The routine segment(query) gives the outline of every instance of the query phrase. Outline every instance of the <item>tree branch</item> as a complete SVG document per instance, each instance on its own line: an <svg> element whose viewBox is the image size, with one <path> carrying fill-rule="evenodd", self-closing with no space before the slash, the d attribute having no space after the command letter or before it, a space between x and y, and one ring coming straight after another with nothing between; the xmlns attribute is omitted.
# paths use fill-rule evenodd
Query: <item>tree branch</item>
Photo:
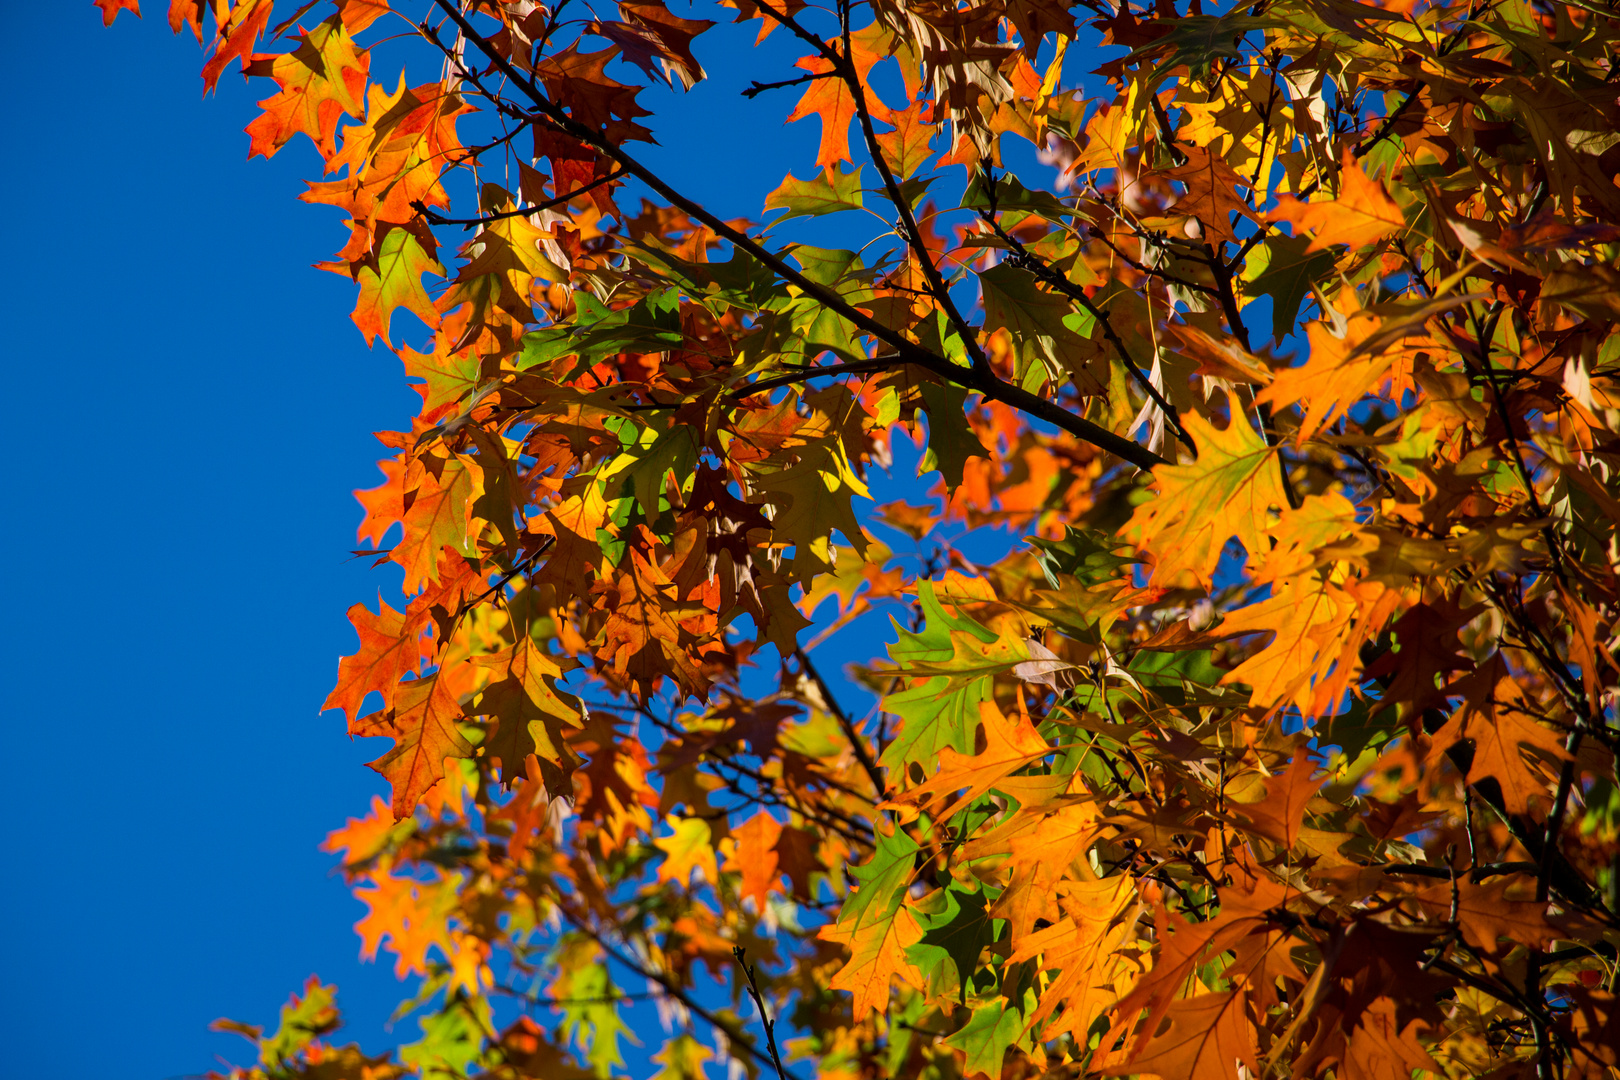
<svg viewBox="0 0 1620 1080"><path fill-rule="evenodd" d="M833 694L831 689L802 646L793 652L803 671L816 685L829 710L849 740L856 758L871 781L877 798L882 799L885 795L887 787L877 764L856 728Z"/></svg>
<svg viewBox="0 0 1620 1080"><path fill-rule="evenodd" d="M531 99L539 115L573 138L590 145L621 164L626 172L728 241L872 337L891 347L903 361L916 364L935 376L1025 412L1146 470L1165 462L1159 455L1049 400L1033 394L986 371L965 370L909 340L843 301L834 293L811 280L762 245L679 192L627 152L571 117L541 92L529 78L515 68L476 30L450 0L433 1L509 80Z"/></svg>
<svg viewBox="0 0 1620 1080"><path fill-rule="evenodd" d="M1106 316L1085 292L1028 251L1024 244L1003 229L995 217L995 206L993 201L989 210L980 210L980 216L1015 253L1012 262L1028 270L1044 283L1079 304L1093 319L1112 346L1129 372L1166 417L1180 442L1197 457L1198 449L1181 422L1179 412L1163 395L1136 363ZM987 185L994 199L994 176Z"/></svg>
<svg viewBox="0 0 1620 1080"><path fill-rule="evenodd" d="M746 978L748 990L760 1015L765 1031L769 1053L779 1080L786 1080L786 1074L780 1058L774 1034L775 1021L769 1016L756 981L754 968L745 962L745 950L740 946L733 946L733 955Z"/></svg>
<svg viewBox="0 0 1620 1080"><path fill-rule="evenodd" d="M774 1055L761 1051L747 1034L731 1022L706 1008L665 974L625 954L586 921L558 899L554 907L567 921L598 944L613 960L659 986L694 1014L725 1033L730 1043L739 1047L763 1065L775 1065L781 1080L801 1080L796 1075L783 1069L778 1061L773 1061Z"/></svg>
<svg viewBox="0 0 1620 1080"><path fill-rule="evenodd" d="M457 225L469 228L515 217L527 216L565 204L602 186L619 179L625 175L625 170L621 167L597 178L570 192L542 202L507 211L475 218L457 219L445 217L428 207L419 200L411 204L434 225Z"/></svg>

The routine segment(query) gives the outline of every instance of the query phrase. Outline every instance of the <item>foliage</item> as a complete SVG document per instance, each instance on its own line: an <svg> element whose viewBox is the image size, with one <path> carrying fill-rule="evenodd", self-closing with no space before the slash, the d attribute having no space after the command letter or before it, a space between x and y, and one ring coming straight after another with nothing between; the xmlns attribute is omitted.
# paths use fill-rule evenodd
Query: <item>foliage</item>
<svg viewBox="0 0 1620 1080"><path fill-rule="evenodd" d="M1615 1076L1620 1049L1615 630L1620 499L1620 129L1614 77L1620 22L1597 2L1263 0L1251 7L935 0L725 0L737 17L798 48L798 68L747 93L797 98L791 117L820 124L819 153L758 200L770 223L721 220L636 156L655 130L641 88L704 80L706 21L642 0L589 9L524 0L316 0L272 15L272 0L172 0L168 22L207 43L206 88L233 63L271 88L247 134L265 157L306 134L325 164L302 198L348 214L347 242L326 266L358 283L357 327L395 349L423 400L409 431L384 433L383 484L360 494L367 551L402 568L407 602L350 611L360 642L329 699L357 734L394 740L375 764L394 794L328 838L368 915L358 926L366 953L391 952L423 1036L381 1059L331 1045L332 990L313 981L270 1038L237 1077L447 1075L567 1078L624 1074L625 1003L655 997L672 1027L653 1059L670 1078L775 1069L758 1012L781 1018L787 1072L826 1077L1245 1076ZM874 608L898 615L887 652L850 672L880 703L862 718L812 659L815 647ZM908 438L937 477L928 504L873 504L867 484ZM858 252L794 242L837 214L871 228ZM1058 193L1023 184L1001 165L1036 151L1063 170ZM973 563L958 549L965 528L1003 537L1001 557ZM396 342L401 308L433 331L424 350ZM108 22L139 0L97 0Z"/></svg>

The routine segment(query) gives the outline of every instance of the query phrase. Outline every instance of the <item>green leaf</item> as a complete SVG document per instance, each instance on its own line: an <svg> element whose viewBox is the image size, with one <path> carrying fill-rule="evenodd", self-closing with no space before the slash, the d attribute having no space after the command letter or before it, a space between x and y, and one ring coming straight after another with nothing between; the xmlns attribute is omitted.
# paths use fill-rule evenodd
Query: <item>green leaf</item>
<svg viewBox="0 0 1620 1080"><path fill-rule="evenodd" d="M623 475L644 515L651 521L656 519L661 511L666 477L672 470L684 490L694 475L698 459L698 449L690 426L675 423L667 430L657 434L648 445L627 453L611 464L603 476Z"/></svg>
<svg viewBox="0 0 1620 1080"><path fill-rule="evenodd" d="M479 1059L485 1031L493 1029L493 1019L486 1001L479 999L470 1000L457 996L449 1000L440 1011L427 1016L418 1021L425 1036L418 1042L401 1047L400 1058L403 1063L419 1071L425 1076L467 1076L470 1067Z"/></svg>
<svg viewBox="0 0 1620 1080"><path fill-rule="evenodd" d="M768 195L764 204L764 210L785 209L786 213L773 220L772 225L796 217L814 217L863 207L863 194L860 184L861 167L857 166L845 173L840 165L827 167L822 175L802 182L789 174L780 186Z"/></svg>
<svg viewBox="0 0 1620 1080"><path fill-rule="evenodd" d="M1250 32L1287 25L1277 19L1250 16L1237 9L1219 16L1185 15L1155 22L1156 26L1166 28L1168 32L1151 43L1133 51L1123 62L1128 64L1169 50L1169 54L1154 63L1154 72L1145 84L1149 90L1169 76L1177 65L1185 65L1194 79L1203 80L1209 78L1211 67L1222 59L1241 59L1240 39Z"/></svg>
<svg viewBox="0 0 1620 1080"><path fill-rule="evenodd" d="M669 1041L660 1052L652 1055L652 1060L662 1067L654 1076L652 1080L708 1080L706 1065L713 1057L713 1052L688 1033L682 1033Z"/></svg>
<svg viewBox="0 0 1620 1080"><path fill-rule="evenodd" d="M988 898L982 888L969 892L954 880L933 898L939 910L931 912L919 905L914 911L925 932L919 942L907 948L907 957L929 978L929 997L954 996L964 1002L967 988L983 950L995 941L1005 921L991 918L988 912Z"/></svg>
<svg viewBox="0 0 1620 1080"><path fill-rule="evenodd" d="M1013 338L1019 359L1017 377L1023 383L1030 365L1037 359L1044 363L1048 375L1054 380L1061 380L1066 372L1077 373L1081 367L1079 361L1085 350L1082 338L1071 325L1072 306L1069 298L1043 288L1034 276L1026 270L1003 263L980 273L986 328L1004 327ZM1083 314L1076 324L1086 320Z"/></svg>
<svg viewBox="0 0 1620 1080"><path fill-rule="evenodd" d="M895 828L887 835L880 829L875 833L876 845L871 858L864 864L850 868L850 872L859 884L859 888L848 895L839 912L838 925L855 930L892 919L904 900L916 865L916 856L921 849L915 840L903 829Z"/></svg>
<svg viewBox="0 0 1620 1080"><path fill-rule="evenodd" d="M618 992L603 964L591 963L567 971L567 964L586 947L582 945L572 949L565 947L558 960L566 973L553 984L554 995L565 1002L560 1007L564 1017L559 1034L578 1048L600 1077L611 1076L615 1067L625 1064L619 1046L619 1036L629 1034L620 1015L616 996Z"/></svg>
<svg viewBox="0 0 1620 1080"><path fill-rule="evenodd" d="M1382 702L1356 699L1344 714L1333 717L1326 722L1326 730L1320 733L1319 741L1324 744L1338 745L1349 762L1354 762L1367 750L1380 748L1396 736L1407 731L1407 724L1399 719L1396 710L1386 710L1380 713L1382 721L1374 720L1371 714L1373 706Z"/></svg>
<svg viewBox="0 0 1620 1080"><path fill-rule="evenodd" d="M860 268L860 259L856 252L843 249L830 249L807 245L796 245L792 251L793 258L798 262L805 277L818 284L831 288L836 287L851 270Z"/></svg>
<svg viewBox="0 0 1620 1080"><path fill-rule="evenodd" d="M551 362L560 357L572 354L575 350L574 339L568 326L552 326L529 332L523 339L523 350L516 366L520 371Z"/></svg>
<svg viewBox="0 0 1620 1080"><path fill-rule="evenodd" d="M1023 1007L1012 1007L1005 997L998 996L976 1006L967 1024L943 1043L961 1050L967 1055L961 1071L966 1078L982 1073L991 1078L1000 1077L1006 1051L1016 1045L1029 1045L1024 1033L1025 1024L1024 1013L1034 1005L1034 992L1027 989L1020 995Z"/></svg>
<svg viewBox="0 0 1620 1080"><path fill-rule="evenodd" d="M1000 211L1016 210L1036 214L1049 220L1076 216L1077 212L1048 191L1027 189L1012 173L1003 173L996 177L994 205ZM962 206L967 209L988 209L992 206L991 193L982 171L974 171L962 198Z"/></svg>
<svg viewBox="0 0 1620 1080"><path fill-rule="evenodd" d="M277 1068L294 1059L312 1040L337 1028L340 1022L335 1003L336 987L325 985L311 976L302 997L295 996L290 1003L282 1007L277 1032L260 1043L260 1061L266 1068Z"/></svg>
<svg viewBox="0 0 1620 1080"><path fill-rule="evenodd" d="M1312 238L1303 234L1290 237L1274 234L1251 253L1244 271L1244 279L1248 282L1247 295L1267 295L1272 299L1273 339L1279 342L1294 331L1300 308L1315 284L1331 273L1335 264L1332 254L1326 251L1306 252Z"/></svg>
<svg viewBox="0 0 1620 1080"><path fill-rule="evenodd" d="M691 262L669 251L627 243L626 248L655 275L673 283L699 300L707 299L722 307L737 308L753 314L786 294L772 271L749 253L734 249L727 261Z"/></svg>
<svg viewBox="0 0 1620 1080"><path fill-rule="evenodd" d="M1053 588L1059 588L1058 574L1069 574L1087 586L1118 579L1121 570L1138 562L1134 556L1115 554L1120 550L1129 550L1128 546L1107 534L1094 530L1066 527L1063 539L1047 539L1032 535L1026 539L1037 551L1037 556Z"/></svg>
<svg viewBox="0 0 1620 1080"><path fill-rule="evenodd" d="M575 349L582 358L594 361L623 352L662 352L680 345L684 339L681 323L679 292L672 288L664 288L649 294L631 307L619 310L608 310L583 289L575 292L577 319L575 326Z"/></svg>
<svg viewBox="0 0 1620 1080"><path fill-rule="evenodd" d="M954 491L961 483L965 460L970 457L987 457L989 453L967 421L965 412L966 388L924 382L919 385L928 421L928 451L919 466L920 473L937 468L949 491Z"/></svg>
<svg viewBox="0 0 1620 1080"><path fill-rule="evenodd" d="M980 720L979 705L990 697L991 679L981 666L965 678L936 674L922 683L886 696L883 707L903 719L900 729L879 760L895 780L913 761L930 767L945 745L965 754L972 752ZM999 636L969 617L948 615L939 603L932 582L922 580L918 587L918 603L925 618L921 633L907 632L894 623L900 639L887 651L902 673L919 665L940 666L957 660L959 648L971 650L975 641L986 647L999 640Z"/></svg>

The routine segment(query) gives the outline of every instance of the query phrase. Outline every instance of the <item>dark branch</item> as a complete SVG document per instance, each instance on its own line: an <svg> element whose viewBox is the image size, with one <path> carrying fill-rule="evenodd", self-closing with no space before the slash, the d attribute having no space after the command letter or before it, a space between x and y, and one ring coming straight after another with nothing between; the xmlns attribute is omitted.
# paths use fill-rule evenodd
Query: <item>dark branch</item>
<svg viewBox="0 0 1620 1080"><path fill-rule="evenodd" d="M854 754L871 781L877 798L885 798L886 786L876 761L872 757L863 737L859 733L848 715L838 702L829 686L803 647L798 647L794 654L804 672L816 685L829 710L851 743Z"/></svg>
<svg viewBox="0 0 1620 1080"><path fill-rule="evenodd" d="M802 85L815 80L832 77L836 72L827 72L812 73L791 79L767 83L762 83L752 79L749 87L741 91L742 96L752 99L767 91Z"/></svg>
<svg viewBox="0 0 1620 1080"><path fill-rule="evenodd" d="M787 1080L786 1073L781 1062L774 1034L775 1023L766 1010L762 995L757 985L754 968L745 962L745 950L740 946L733 946L733 954L746 979L749 993L760 1015L765 1031L769 1053L779 1080Z"/></svg>
<svg viewBox="0 0 1620 1080"><path fill-rule="evenodd" d="M1123 364L1152 401L1164 413L1179 441L1196 456L1198 451L1196 445L1181 423L1178 410L1166 399L1144 371L1135 363L1123 341L1105 315L1085 292L1028 251L1022 242L1005 231L996 219L993 203L990 209L980 211L980 216L1015 253L1010 261L1028 270L1043 283L1079 304L1093 319L1115 350ZM993 194L995 180L991 176L987 186Z"/></svg>
<svg viewBox="0 0 1620 1080"><path fill-rule="evenodd" d="M918 365L938 377L1025 412L1146 470L1165 462L1163 457L1051 401L1004 381L987 371L967 370L903 337L792 267L780 257L678 191L620 147L568 115L474 29L452 0L433 1L502 73L532 101L539 117L548 121L564 133L590 145L621 164L628 173L711 230L872 337L894 349L900 360Z"/></svg>
<svg viewBox="0 0 1620 1080"><path fill-rule="evenodd" d="M445 217L428 207L419 200L411 204L434 225L473 227L516 217L527 216L565 204L602 186L619 179L626 174L622 166L569 192L552 199L507 211L475 218L457 219Z"/></svg>

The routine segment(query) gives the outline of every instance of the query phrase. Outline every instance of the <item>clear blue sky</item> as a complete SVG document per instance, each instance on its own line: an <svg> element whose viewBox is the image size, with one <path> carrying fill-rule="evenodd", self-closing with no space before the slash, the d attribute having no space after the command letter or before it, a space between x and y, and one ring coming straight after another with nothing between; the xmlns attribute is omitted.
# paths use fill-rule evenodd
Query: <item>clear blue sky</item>
<svg viewBox="0 0 1620 1080"><path fill-rule="evenodd" d="M202 99L197 44L169 34L161 7L104 31L89 0L0 5L0 33L29 47L3 120L7 166L0 174L12 254L3 273L13 493L3 535L14 611L4 627L12 849L0 902L6 937L0 1011L7 1036L0 1077L155 1080L206 1071L219 1053L243 1060L246 1043L205 1029L219 1015L270 1024L286 995L313 972L339 985L351 1035L375 1049L400 991L388 964L360 964L352 924L362 912L315 844L383 785L364 765L378 750L347 740L340 717L316 712L353 637L342 612L398 581L346 556L360 515L350 490L378 483L371 431L406 427L418 401L391 352L367 349L348 319L355 287L309 266L342 245L337 214L296 201L317 159L301 142L271 161L245 161L253 98L270 92L227 75L216 98ZM817 124L782 125L794 92L744 102L741 86L793 74L743 30L721 28L698 43L711 75L674 116L667 95L648 94L665 147L644 155L727 216L751 215L789 167L810 174ZM401 315L395 335L420 342L421 331Z"/></svg>

